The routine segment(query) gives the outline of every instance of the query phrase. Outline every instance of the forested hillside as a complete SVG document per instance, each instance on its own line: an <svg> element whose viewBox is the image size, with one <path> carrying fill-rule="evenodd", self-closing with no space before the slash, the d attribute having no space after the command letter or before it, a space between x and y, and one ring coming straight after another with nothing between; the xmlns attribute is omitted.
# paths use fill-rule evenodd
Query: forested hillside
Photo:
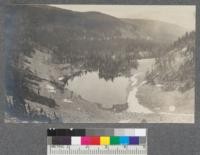
<svg viewBox="0 0 200 155"><path fill-rule="evenodd" d="M166 90L172 90L177 89L184 92L185 91L189 89L194 87L195 77L195 61L194 57L195 51L195 32L193 31L194 32L187 33L182 37L181 37L170 46L168 48L166 52L165 50L165 54L161 55L156 60L155 68L151 71L148 72L146 76L147 76L148 81L154 83L159 83L163 84Z"/></svg>
<svg viewBox="0 0 200 155"><path fill-rule="evenodd" d="M47 6L25 6L12 6L8 7L8 13L6 23L12 37L9 38L13 45L16 45L15 49L20 47L24 49L20 49L29 55L31 51L30 47L32 46L30 41L38 43L43 46L52 50L55 56L55 60L59 62L64 59L69 55L75 59L80 59L76 56L79 54L86 55L89 53L109 55L109 53L113 53L124 54L125 51L129 53L135 53L135 55L140 52L145 52L150 53L145 57L152 57L152 53L160 47L166 46L185 33L185 29L176 25L156 21L140 20L124 20L100 13L96 12L87 12L83 13L60 9ZM18 40L14 39L18 37Z"/></svg>

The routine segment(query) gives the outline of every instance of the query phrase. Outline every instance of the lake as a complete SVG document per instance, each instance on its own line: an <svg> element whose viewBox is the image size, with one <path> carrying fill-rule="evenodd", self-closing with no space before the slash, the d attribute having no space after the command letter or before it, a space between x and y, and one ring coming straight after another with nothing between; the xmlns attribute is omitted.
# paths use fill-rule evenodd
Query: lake
<svg viewBox="0 0 200 155"><path fill-rule="evenodd" d="M115 104L125 104L126 102L127 95L128 91L127 89L129 85L129 78L128 78L124 76L114 78L114 81L108 80L107 81L103 78L99 78L99 73L97 72L89 72L81 76L76 76L73 80L69 80L67 85L65 86L69 89L80 95L85 99L89 101L102 104L102 106L108 108Z"/></svg>
<svg viewBox="0 0 200 155"><path fill-rule="evenodd" d="M139 104L136 95L138 87L145 81L144 77L147 70L151 70L152 66L155 62L155 60L153 59L140 59L142 60L138 60L138 68L132 70L132 75L129 77L122 76L116 77L112 80L105 80L104 78L100 78L99 76L99 72L98 71L88 72L85 74L80 75L82 76L76 76L68 81L68 85L64 86L66 87L82 97L87 100L96 103L100 103L103 107L108 108L112 107L113 105L120 104L124 104L128 102L129 106L128 111L133 112L139 112L139 113L147 111L140 105ZM142 80L138 81L138 78ZM134 108L137 107L139 108Z"/></svg>

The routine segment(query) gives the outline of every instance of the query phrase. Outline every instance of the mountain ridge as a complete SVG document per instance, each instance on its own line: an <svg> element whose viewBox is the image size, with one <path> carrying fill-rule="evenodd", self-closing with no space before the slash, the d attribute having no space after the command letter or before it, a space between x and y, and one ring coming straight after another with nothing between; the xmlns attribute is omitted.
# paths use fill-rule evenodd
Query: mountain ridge
<svg viewBox="0 0 200 155"><path fill-rule="evenodd" d="M31 22L32 25L38 29L37 26L43 27L45 26L46 28L51 27L53 31L47 30L47 32L51 33L54 31L58 31L58 26L65 34L67 30L68 31L72 31L71 33L75 34L79 37L86 35L88 35L84 33L88 33L89 36L100 38L108 37L121 38L140 39L140 38L144 39L149 37L156 42L163 44L167 44L177 39L186 32L184 29L177 26L173 24L168 23L161 24L159 23L164 23L159 21L149 22L150 20L143 19L137 20L139 19L128 19L129 22L125 19L115 17L99 12L79 12L70 10L62 9L50 6L39 6L17 6L14 10L27 14L27 19ZM166 33L162 34L161 31L165 32L167 29L167 33ZM73 38L73 35L68 35L71 37ZM167 34L167 39L164 38L165 35L165 38ZM168 24L165 27L164 24ZM177 31L171 31L175 29ZM155 38L154 36L160 36Z"/></svg>

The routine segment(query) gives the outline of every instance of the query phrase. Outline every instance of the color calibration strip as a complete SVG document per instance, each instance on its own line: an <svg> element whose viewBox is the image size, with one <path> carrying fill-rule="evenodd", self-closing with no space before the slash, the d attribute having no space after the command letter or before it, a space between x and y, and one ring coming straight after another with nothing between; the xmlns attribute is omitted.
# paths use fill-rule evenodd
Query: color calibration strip
<svg viewBox="0 0 200 155"><path fill-rule="evenodd" d="M88 154L88 155L92 154L96 155L101 154L111 154L115 155L122 154L145 155L147 155L147 134L146 129L48 129L47 134L47 139L48 155L58 155L71 154L69 155L75 154L73 155L82 154Z"/></svg>
<svg viewBox="0 0 200 155"><path fill-rule="evenodd" d="M80 136L54 136L52 137L48 137L48 143L52 145L137 145L146 143L146 137L132 136Z"/></svg>

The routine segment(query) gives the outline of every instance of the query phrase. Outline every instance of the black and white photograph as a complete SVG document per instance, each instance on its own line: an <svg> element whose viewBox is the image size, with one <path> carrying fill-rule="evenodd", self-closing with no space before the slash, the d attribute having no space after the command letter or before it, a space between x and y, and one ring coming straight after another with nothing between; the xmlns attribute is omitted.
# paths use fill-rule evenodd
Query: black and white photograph
<svg viewBox="0 0 200 155"><path fill-rule="evenodd" d="M6 9L4 28L5 72L4 82L5 84L5 115L4 122L7 123L194 123L195 109L195 41L196 9L195 5L81 5L75 4L61 5L45 4L41 5L8 5Z"/></svg>

